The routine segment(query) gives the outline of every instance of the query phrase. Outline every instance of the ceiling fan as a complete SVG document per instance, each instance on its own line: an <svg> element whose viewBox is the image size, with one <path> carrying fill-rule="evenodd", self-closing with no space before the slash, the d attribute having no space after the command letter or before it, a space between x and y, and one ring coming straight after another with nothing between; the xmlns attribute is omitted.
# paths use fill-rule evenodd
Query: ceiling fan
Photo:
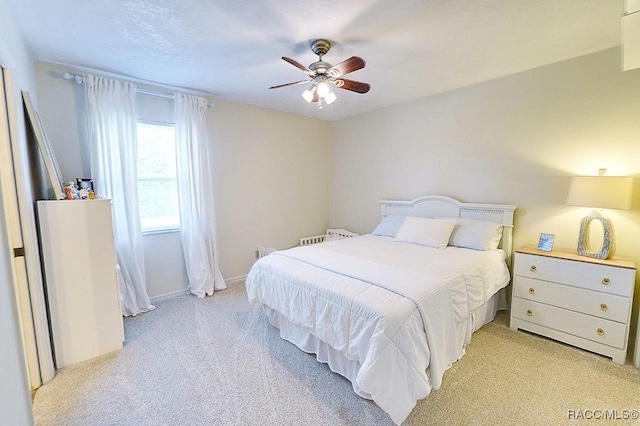
<svg viewBox="0 0 640 426"><path fill-rule="evenodd" d="M315 54L319 56L319 60L306 67L291 58L286 57L282 57L282 59L300 69L308 75L309 79L269 87L269 89L274 89L308 83L312 83L311 86L302 93L302 97L309 103L318 103L318 106L321 110L324 104L328 105L334 102L338 97L331 91L331 85L343 89L363 94L370 90L370 85L362 82L347 79L342 77L347 74L356 71L365 67L365 62L361 57L354 56L335 65L332 65L322 60L323 56L331 49L331 42L325 39L318 39L311 42L311 49Z"/></svg>

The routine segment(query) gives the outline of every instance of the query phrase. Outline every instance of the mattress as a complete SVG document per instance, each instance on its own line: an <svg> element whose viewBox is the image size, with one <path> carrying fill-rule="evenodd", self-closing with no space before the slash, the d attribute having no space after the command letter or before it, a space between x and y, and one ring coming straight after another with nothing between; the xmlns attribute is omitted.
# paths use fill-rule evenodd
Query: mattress
<svg viewBox="0 0 640 426"><path fill-rule="evenodd" d="M414 244L396 242L390 237L365 235L357 237L275 252L256 261L247 278L246 284L249 302L264 305L271 323L281 329L281 335L307 351L316 352L320 361L329 362L323 358L338 357L333 368L351 380L355 392L360 396L374 400L398 425L408 416L418 400L427 396L431 390L440 388L444 371L464 354L464 348L476 326L474 316L494 300L494 294L510 282L504 252L500 250L479 251L452 247L436 249Z"/></svg>

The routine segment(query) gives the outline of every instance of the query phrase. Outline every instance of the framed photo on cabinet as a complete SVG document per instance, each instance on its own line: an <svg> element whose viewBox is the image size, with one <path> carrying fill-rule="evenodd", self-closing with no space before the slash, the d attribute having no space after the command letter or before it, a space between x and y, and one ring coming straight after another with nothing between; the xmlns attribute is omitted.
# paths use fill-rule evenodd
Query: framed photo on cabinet
<svg viewBox="0 0 640 426"><path fill-rule="evenodd" d="M552 251L554 240L554 234L545 233L541 233L540 236L538 244L538 250L548 252Z"/></svg>
<svg viewBox="0 0 640 426"><path fill-rule="evenodd" d="M94 191L93 180L90 178L83 178L77 177L76 180L76 184L78 188L78 190L87 190Z"/></svg>

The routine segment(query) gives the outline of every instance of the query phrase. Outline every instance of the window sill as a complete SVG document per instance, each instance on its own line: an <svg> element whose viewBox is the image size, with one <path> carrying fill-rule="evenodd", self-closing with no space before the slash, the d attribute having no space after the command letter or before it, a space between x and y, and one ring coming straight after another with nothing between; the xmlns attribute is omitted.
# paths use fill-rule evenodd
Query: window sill
<svg viewBox="0 0 640 426"><path fill-rule="evenodd" d="M181 228L168 228L166 229L159 229L144 231L142 231L142 235L144 236L161 234L172 233L177 233L181 231Z"/></svg>

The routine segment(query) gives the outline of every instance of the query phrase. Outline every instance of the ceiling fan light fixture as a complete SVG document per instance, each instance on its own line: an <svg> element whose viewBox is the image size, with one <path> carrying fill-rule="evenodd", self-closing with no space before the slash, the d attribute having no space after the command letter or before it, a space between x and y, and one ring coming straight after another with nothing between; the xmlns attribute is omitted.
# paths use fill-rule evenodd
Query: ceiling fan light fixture
<svg viewBox="0 0 640 426"><path fill-rule="evenodd" d="M317 86L313 85L312 87L302 92L302 96L305 100L306 102L311 103L317 90Z"/></svg>
<svg viewBox="0 0 640 426"><path fill-rule="evenodd" d="M319 109L331 104L337 100L337 96L332 92L330 84L338 88L362 94L366 93L371 89L369 84L357 81L345 79L342 76L361 69L365 67L365 62L361 57L353 56L335 65L323 61L323 56L328 52L333 43L324 39L313 40L311 44L312 51L319 56L318 61L312 63L307 67L288 57L282 57L282 59L292 65L306 73L310 80L299 81L268 87L272 89L287 87L311 82L311 87L303 91L301 95L307 103L317 103Z"/></svg>
<svg viewBox="0 0 640 426"><path fill-rule="evenodd" d="M333 92L329 91L327 95L324 96L324 99L327 105L329 105L333 103L337 98L337 97Z"/></svg>
<svg viewBox="0 0 640 426"><path fill-rule="evenodd" d="M317 85L317 92L320 97L322 98L326 97L329 93L331 93L330 89L326 81L323 81Z"/></svg>

